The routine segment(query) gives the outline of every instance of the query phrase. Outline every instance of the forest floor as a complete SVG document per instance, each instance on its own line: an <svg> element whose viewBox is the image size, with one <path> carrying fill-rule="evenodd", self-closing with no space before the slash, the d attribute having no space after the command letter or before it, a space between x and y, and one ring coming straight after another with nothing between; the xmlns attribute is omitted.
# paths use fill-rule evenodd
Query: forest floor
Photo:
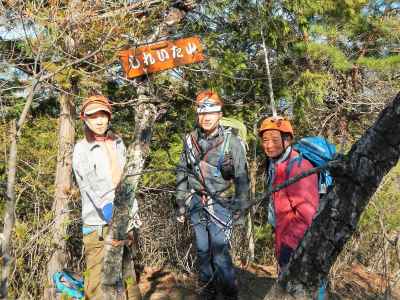
<svg viewBox="0 0 400 300"><path fill-rule="evenodd" d="M387 281L384 276L368 272L362 265L354 265L342 271L335 285L334 291L330 291L329 299L360 299L364 300L371 299L400 299L400 291L399 286L391 287L389 297L389 290L387 287ZM195 280L193 276L178 275L171 271L161 268L144 268L140 275L139 284L144 300L198 300L199 298ZM240 291L239 300L259 300L263 299L273 285L276 279L276 267L252 264L246 267L237 267L237 275Z"/></svg>

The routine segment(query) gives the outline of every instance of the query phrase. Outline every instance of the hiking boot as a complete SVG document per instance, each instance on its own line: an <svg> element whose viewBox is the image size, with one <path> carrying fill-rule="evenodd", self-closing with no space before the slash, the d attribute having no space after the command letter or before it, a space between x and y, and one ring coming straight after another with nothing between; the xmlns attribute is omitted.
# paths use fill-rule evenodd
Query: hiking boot
<svg viewBox="0 0 400 300"><path fill-rule="evenodd" d="M223 295L223 299L226 300L237 300L239 299L237 294L233 295Z"/></svg>
<svg viewBox="0 0 400 300"><path fill-rule="evenodd" d="M217 294L215 290L209 290L208 288L204 288L200 293L199 298L201 300L216 300L217 298Z"/></svg>
<svg viewBox="0 0 400 300"><path fill-rule="evenodd" d="M202 300L217 300L217 294L213 293L210 293L206 291L202 291L199 296L199 299Z"/></svg>
<svg viewBox="0 0 400 300"><path fill-rule="evenodd" d="M217 298L217 291L215 285L212 283L202 283L204 284L200 284L201 288L199 299L204 300L216 300Z"/></svg>
<svg viewBox="0 0 400 300"><path fill-rule="evenodd" d="M232 291L230 292L222 292L222 299L227 300L239 300L237 291Z"/></svg>

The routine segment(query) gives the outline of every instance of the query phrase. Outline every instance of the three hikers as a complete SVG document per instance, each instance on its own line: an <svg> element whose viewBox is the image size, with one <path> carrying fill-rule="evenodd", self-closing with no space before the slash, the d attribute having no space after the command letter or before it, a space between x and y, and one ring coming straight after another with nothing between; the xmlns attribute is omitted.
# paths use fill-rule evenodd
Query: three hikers
<svg viewBox="0 0 400 300"><path fill-rule="evenodd" d="M230 127L226 128L221 125L223 103L218 94L210 90L204 90L197 95L195 103L197 122L193 131L185 136L183 148L177 170L176 200L177 204L177 220L182 223L188 215L195 234L202 299L216 299L219 291L225 299L238 299L238 288L231 256L229 243L234 219L243 213L248 204L249 183L245 149L239 136ZM84 123L84 138L75 145L73 156L73 169L81 192L83 229L86 262L85 295L88 299L101 299L103 294L101 282L104 269L105 243L112 217L115 189L120 182L126 159L126 151L123 141L109 129L112 113L108 99L100 95L94 95L85 100L81 110L81 118ZM281 270L287 265L291 256L311 224L319 205L318 174L312 174L271 194L268 209L268 220L275 228L275 252ZM313 168L312 164L298 153L292 146L294 135L293 129L289 121L281 117L269 117L262 122L259 131L262 147L268 159L266 184L268 191L295 176ZM125 288L129 299L142 299L133 273L134 280Z"/></svg>
<svg viewBox="0 0 400 300"><path fill-rule="evenodd" d="M105 255L106 242L110 242L107 238L113 211L113 203L115 196L115 189L120 182L122 174L126 161L126 149L121 138L112 132L109 128L112 112L111 106L107 98L101 95L95 95L88 98L83 102L80 116L84 125L84 138L75 145L73 156L73 168L80 191L82 206L82 211L84 252L86 263L84 290L86 299L103 299L104 292L102 285L103 263ZM125 287L128 299L141 299L140 291L137 285L134 271L130 273L129 284ZM124 265L133 264L129 257L125 256ZM121 285L123 285L121 273Z"/></svg>
<svg viewBox="0 0 400 300"><path fill-rule="evenodd" d="M223 101L219 98L218 94L210 90L199 92L196 98L197 125L195 129L185 137L183 149L177 171L177 178L176 199L178 207L178 221L183 222L186 212L189 216L195 234L199 267L199 279L202 286L202 299L217 299L217 286L225 299L237 299L238 289L232 261L229 251L229 241L232 229L233 215L245 207L248 198L249 184L245 150L238 137L228 129L221 126Z"/></svg>

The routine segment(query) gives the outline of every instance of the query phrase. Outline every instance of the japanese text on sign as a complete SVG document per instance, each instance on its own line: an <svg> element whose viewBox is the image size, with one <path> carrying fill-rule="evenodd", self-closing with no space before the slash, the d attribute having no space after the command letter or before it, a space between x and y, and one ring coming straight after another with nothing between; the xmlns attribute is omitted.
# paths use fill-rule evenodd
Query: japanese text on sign
<svg viewBox="0 0 400 300"><path fill-rule="evenodd" d="M128 78L134 78L149 73L157 72L173 68L182 65L196 63L204 60L201 43L199 37L193 37L172 41L165 41L133 49L125 50L118 53L125 73Z"/></svg>

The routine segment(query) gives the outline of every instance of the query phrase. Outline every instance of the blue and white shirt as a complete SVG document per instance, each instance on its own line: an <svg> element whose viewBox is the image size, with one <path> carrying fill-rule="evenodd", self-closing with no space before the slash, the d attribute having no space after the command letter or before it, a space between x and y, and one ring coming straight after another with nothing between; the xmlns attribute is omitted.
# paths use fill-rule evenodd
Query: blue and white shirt
<svg viewBox="0 0 400 300"><path fill-rule="evenodd" d="M82 139L75 145L73 155L73 168L76 180L80 190L82 205L82 219L84 225L105 225L106 223L102 214L105 207L112 207L115 196L115 187L113 186L112 179L110 162L105 147L104 142L95 142L89 143L86 139ZM122 139L117 138L112 146L116 147L117 161L122 171L126 162L126 149Z"/></svg>

